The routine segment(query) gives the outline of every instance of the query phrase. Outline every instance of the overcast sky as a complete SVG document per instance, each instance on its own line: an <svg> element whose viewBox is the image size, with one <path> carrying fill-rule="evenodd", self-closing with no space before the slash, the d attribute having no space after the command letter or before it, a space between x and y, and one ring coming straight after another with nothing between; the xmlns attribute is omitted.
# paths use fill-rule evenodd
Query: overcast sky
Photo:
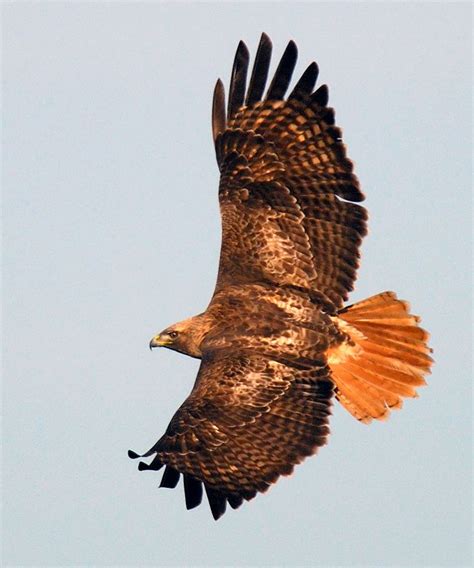
<svg viewBox="0 0 474 568"><path fill-rule="evenodd" d="M449 3L200 3L37 3L3 4L4 438L4 565L254 566L469 566L471 422L470 263L470 5ZM205 308L214 289L220 242L216 167L210 129L211 92L218 76L227 84L237 41L245 39L253 56L262 30L274 41L274 59L292 38L299 45L298 75L314 58L320 66L320 82L329 83L330 99L367 198L371 225L352 302L384 290L396 290L423 319L423 326L431 331L436 362L428 387L384 424L360 425L341 407L334 408L330 444L263 495L214 522L207 504L187 513L182 490L157 490L160 474L137 471L126 450L145 451L161 436L171 416L192 388L199 362L165 350L148 352L148 340L157 330Z"/></svg>

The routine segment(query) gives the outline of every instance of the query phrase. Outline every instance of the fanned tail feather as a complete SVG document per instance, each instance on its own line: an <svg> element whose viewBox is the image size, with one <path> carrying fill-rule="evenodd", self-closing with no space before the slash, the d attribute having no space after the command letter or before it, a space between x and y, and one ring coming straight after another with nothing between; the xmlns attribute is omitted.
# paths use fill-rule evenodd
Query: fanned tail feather
<svg viewBox="0 0 474 568"><path fill-rule="evenodd" d="M427 343L429 334L418 325L419 317L409 314L409 306L407 302L399 300L393 292L384 292L341 310L338 315L332 318L340 330L347 335L347 340L328 350L328 361L336 387L336 398L358 420L368 423L373 419L386 419L393 408L401 408L405 397L417 398L416 388L426 384L424 376L429 373L433 361L430 356L431 350Z"/></svg>

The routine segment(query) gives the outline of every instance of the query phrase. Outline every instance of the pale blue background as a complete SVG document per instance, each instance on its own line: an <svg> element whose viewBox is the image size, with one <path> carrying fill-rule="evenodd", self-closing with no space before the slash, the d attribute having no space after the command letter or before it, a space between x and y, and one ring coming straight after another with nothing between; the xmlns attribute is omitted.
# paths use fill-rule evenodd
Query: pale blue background
<svg viewBox="0 0 474 568"><path fill-rule="evenodd" d="M470 5L439 3L226 4L78 3L44 3L3 5L4 205L4 565L359 566L460 566L469 565L471 421L470 266ZM205 308L214 287L220 240L216 168L210 133L211 92L218 75L227 83L237 40L245 39L253 55L262 30L272 36L277 57L291 37L299 45L298 75L316 58L365 192L370 213L370 234L363 247L363 262L353 301L390 288L409 300L431 334L437 362L427 388L386 423L361 426L341 408L335 408L330 444L268 492L215 524L206 505L186 513L182 487L174 491L156 490L160 475L138 471L126 454L129 447L142 452L155 442L192 386L199 362L165 351L149 353L147 343L154 331Z"/></svg>

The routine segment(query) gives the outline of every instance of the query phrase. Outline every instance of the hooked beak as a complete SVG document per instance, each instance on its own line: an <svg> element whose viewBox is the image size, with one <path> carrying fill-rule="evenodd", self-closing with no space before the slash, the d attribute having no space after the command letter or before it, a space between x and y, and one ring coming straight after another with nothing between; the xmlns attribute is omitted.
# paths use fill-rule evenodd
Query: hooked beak
<svg viewBox="0 0 474 568"><path fill-rule="evenodd" d="M159 336L161 335L156 335L156 336L152 338L149 344L149 346L150 350L151 350L156 347L160 347L168 345L167 344L166 340L165 340Z"/></svg>

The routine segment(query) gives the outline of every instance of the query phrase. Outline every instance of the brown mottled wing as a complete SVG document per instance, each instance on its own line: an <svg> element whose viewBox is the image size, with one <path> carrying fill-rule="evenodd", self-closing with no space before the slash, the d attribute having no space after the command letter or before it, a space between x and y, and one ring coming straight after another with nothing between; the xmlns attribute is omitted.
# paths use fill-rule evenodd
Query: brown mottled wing
<svg viewBox="0 0 474 568"><path fill-rule="evenodd" d="M282 475L288 475L296 464L315 452L319 446L324 444L329 433L328 420L333 389L326 366L297 368L264 356L245 353L226 354L226 349L204 357L192 392L173 417L164 435L144 456L155 455L150 464L140 463L139 468L157 470L166 465L161 486L174 488L183 473L186 505L189 510L201 503L203 482L214 518L219 518L225 511L227 501L234 509L255 496L257 492L263 492ZM130 452L130 457L138 457L136 453Z"/></svg>
<svg viewBox="0 0 474 568"><path fill-rule="evenodd" d="M239 44L235 59L226 114L224 90L220 80L216 85L213 107L213 133L221 176L219 192L223 230L223 237L217 291L229 284L264 281L281 286L293 286L317 292L335 308L341 307L353 285L358 265L360 243L366 232L366 210L350 201L362 201L364 197L341 139L341 130L334 125L334 111L327 106L329 92L324 84L313 92L318 73L317 64L311 63L297 83L288 98L284 99L296 63L297 51L293 41L288 44L265 97L264 93L271 55L271 42L264 33L260 42L248 88L246 82L249 56L244 43Z"/></svg>

